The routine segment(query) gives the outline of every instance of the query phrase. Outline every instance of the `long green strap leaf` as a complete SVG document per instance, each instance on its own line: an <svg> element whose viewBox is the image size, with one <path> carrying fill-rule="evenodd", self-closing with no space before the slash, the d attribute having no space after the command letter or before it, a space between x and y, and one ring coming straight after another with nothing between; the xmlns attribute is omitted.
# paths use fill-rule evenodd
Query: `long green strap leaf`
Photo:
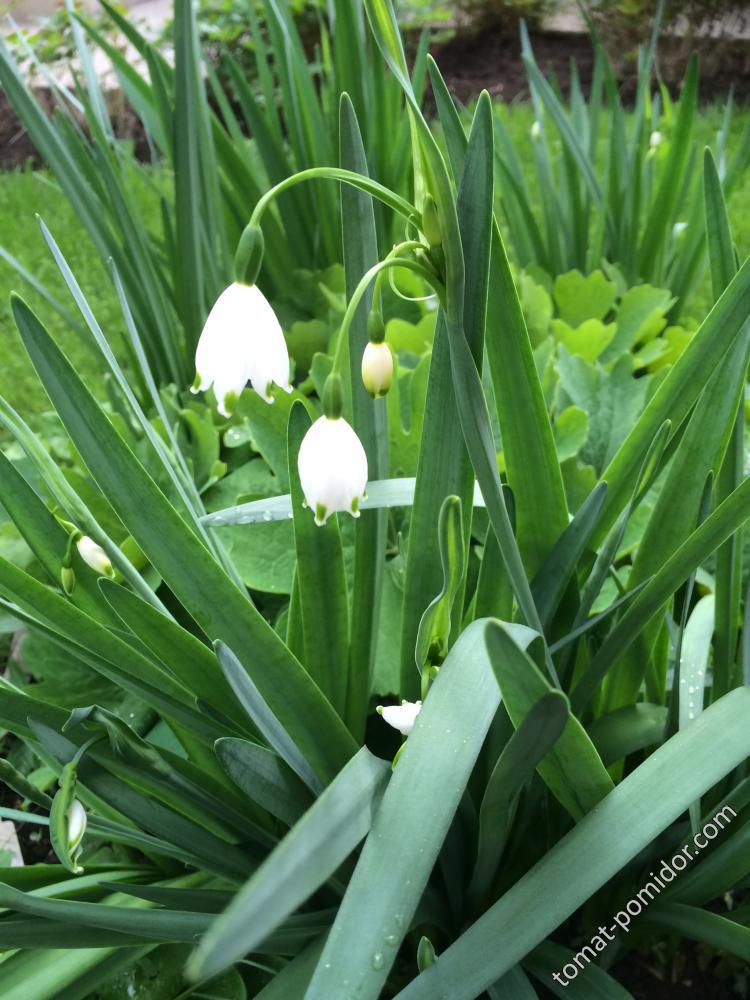
<svg viewBox="0 0 750 1000"><path fill-rule="evenodd" d="M235 897L230 907L217 919L189 962L188 973L195 979L213 976L256 948L284 920L312 895L342 864L370 829L389 775L388 764L374 756L363 747L321 795Z"/></svg>
<svg viewBox="0 0 750 1000"><path fill-rule="evenodd" d="M472 1000L540 943L573 912L683 813L696 796L704 793L750 754L750 731L745 723L750 709L750 689L736 689L708 709L690 728L679 733L656 751L554 847L440 957L439 962L422 973L397 995L399 1000L433 1000L437 997L448 997L452 1000ZM545 907L537 906L540 896L546 900Z"/></svg>
<svg viewBox="0 0 750 1000"><path fill-rule="evenodd" d="M234 585L147 474L33 313L19 298L13 298L13 311L25 344L48 393L90 472L134 538L186 609L212 640L223 640L232 648L241 649L262 695L287 730L293 735L310 765L324 782L333 778L357 747L330 704L249 599Z"/></svg>
<svg viewBox="0 0 750 1000"><path fill-rule="evenodd" d="M346 718L350 729L357 739L363 734L374 665L375 631L379 616L387 523L385 511L363 511L356 526ZM361 358L368 341L367 321L372 299L368 292L353 318L348 345L353 424L367 454L369 479L380 479L388 476L388 455L387 408L384 400L371 400L363 384L360 372ZM363 274L377 263L377 242L372 199L356 189L341 185L343 255L347 298L352 295ZM342 93L339 110L340 166L365 175L369 172L355 111L347 95Z"/></svg>
<svg viewBox="0 0 750 1000"><path fill-rule="evenodd" d="M348 1000L353 996L366 1000L378 998L406 933L501 698L485 646L486 619L472 623L458 638L430 690L414 728L401 753L309 987L305 995L306 1000Z"/></svg>
<svg viewBox="0 0 750 1000"><path fill-rule="evenodd" d="M293 404L289 415L287 445L295 547L297 559L296 578L298 584L304 639L304 665L315 682L343 719L346 703L346 682L349 659L349 610L344 558L338 515L334 514L323 527L316 525L312 512L304 505L304 496L297 468L297 456L304 436L312 424L304 404L298 401Z"/></svg>

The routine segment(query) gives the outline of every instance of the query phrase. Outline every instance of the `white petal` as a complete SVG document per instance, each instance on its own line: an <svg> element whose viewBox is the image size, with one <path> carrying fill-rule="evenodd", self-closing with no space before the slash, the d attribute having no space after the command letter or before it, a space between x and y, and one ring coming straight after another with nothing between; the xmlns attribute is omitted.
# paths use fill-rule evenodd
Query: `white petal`
<svg viewBox="0 0 750 1000"><path fill-rule="evenodd" d="M80 843L84 835L87 824L87 815L85 809L78 799L74 799L71 805L68 818L68 842L69 848L74 848Z"/></svg>
<svg viewBox="0 0 750 1000"><path fill-rule="evenodd" d="M368 342L363 354L361 368L363 383L368 392L376 398L388 391L392 382L393 370L393 358L389 347L385 342L377 343Z"/></svg>
<svg viewBox="0 0 750 1000"><path fill-rule="evenodd" d="M82 536L76 543L79 554L85 563L96 572L103 575L110 575L112 572L112 565L108 556L104 550L88 536Z"/></svg>
<svg viewBox="0 0 750 1000"><path fill-rule="evenodd" d="M206 389L213 385L219 411L227 417L226 397L229 393L239 396L249 380L259 394L269 400L268 389L273 382L289 392L289 357L283 333L271 306L258 287L234 283L222 292L208 316L196 350L197 389Z"/></svg>
<svg viewBox="0 0 750 1000"><path fill-rule="evenodd" d="M307 503L316 514L321 507L324 511L323 521L332 513L338 511L352 511L352 504L364 496L368 473L366 453L353 428L342 418L332 419L322 416L310 427L301 444L298 456L298 468L302 489Z"/></svg>
<svg viewBox="0 0 750 1000"><path fill-rule="evenodd" d="M404 736L409 736L413 729L416 719L420 712L422 707L422 702L418 701L414 703L404 701L401 705L385 706L379 706L377 710L387 724L398 730Z"/></svg>

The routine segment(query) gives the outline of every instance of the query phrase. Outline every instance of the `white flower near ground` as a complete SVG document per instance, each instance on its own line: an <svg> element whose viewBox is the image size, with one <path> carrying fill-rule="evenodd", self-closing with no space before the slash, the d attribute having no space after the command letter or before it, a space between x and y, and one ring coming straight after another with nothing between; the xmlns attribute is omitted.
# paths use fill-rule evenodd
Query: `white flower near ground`
<svg viewBox="0 0 750 1000"><path fill-rule="evenodd" d="M383 706L378 706L377 711L388 724L399 731L404 736L409 736L413 729L416 719L422 708L422 701L412 702L402 701L401 705Z"/></svg>
<svg viewBox="0 0 750 1000"><path fill-rule="evenodd" d="M78 799L74 799L70 807L68 818L68 842L69 850L73 851L79 846L84 836L87 825L87 814L82 804Z"/></svg>
<svg viewBox="0 0 750 1000"><path fill-rule="evenodd" d="M389 346L384 342L376 343L368 342L363 353L361 368L363 384L373 398L379 398L387 393L391 385L393 373L393 359Z"/></svg>
<svg viewBox="0 0 750 1000"><path fill-rule="evenodd" d="M655 130L650 134L649 143L650 147L653 149L660 145L662 141L662 134L659 130Z"/></svg>
<svg viewBox="0 0 750 1000"><path fill-rule="evenodd" d="M94 540L87 536L81 536L76 543L77 550L85 563L98 574L110 577L114 576L112 564L109 557L102 547L97 544Z"/></svg>
<svg viewBox="0 0 750 1000"><path fill-rule="evenodd" d="M532 139L536 140L540 138L541 134L541 125L539 121L535 120L531 127L530 132Z"/></svg>
<svg viewBox="0 0 750 1000"><path fill-rule="evenodd" d="M338 511L347 511L357 517L359 502L364 497L368 474L367 457L359 438L345 419L321 416L310 427L302 440L298 455L298 470L305 501L315 514L315 520L318 525L323 525L331 514Z"/></svg>
<svg viewBox="0 0 750 1000"><path fill-rule="evenodd" d="M240 394L249 381L256 392L268 402L274 402L269 392L273 383L287 392L291 391L289 380L289 354L280 324L270 304L258 287L234 282L223 291L210 311L199 340L195 360L197 377L191 391L197 392L213 386L219 411L225 418L229 416Z"/></svg>

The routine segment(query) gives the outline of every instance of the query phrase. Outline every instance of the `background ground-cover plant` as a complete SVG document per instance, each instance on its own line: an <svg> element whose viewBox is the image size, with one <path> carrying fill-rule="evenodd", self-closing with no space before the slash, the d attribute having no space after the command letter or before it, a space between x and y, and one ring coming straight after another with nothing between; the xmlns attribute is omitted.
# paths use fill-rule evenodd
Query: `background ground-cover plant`
<svg viewBox="0 0 750 1000"><path fill-rule="evenodd" d="M630 285L641 281L672 289L674 317L684 310L705 268L705 235L702 217L702 197L695 167L702 152L693 134L698 94L698 65L695 57L689 66L679 100L674 103L663 83L652 93L652 76L657 41L664 4L659 4L650 41L638 51L638 81L633 115L627 124L611 61L592 28L595 60L590 97L585 99L576 73L571 74L571 90L567 109L555 84L545 79L536 63L528 33L522 28L522 48L536 117L528 132L535 165L536 198L532 198L522 158L498 118L498 170L503 207L515 253L522 265L534 264L555 275L574 266L588 273L604 261L617 265ZM730 96L714 149L726 197L741 179L750 160L750 130L746 130L732 157L727 157L726 142L731 125L732 103ZM551 154L552 141L562 149L556 161Z"/></svg>
<svg viewBox="0 0 750 1000"><path fill-rule="evenodd" d="M551 961L543 940L584 897L617 877L591 904L591 913L610 914L612 898L637 889L665 843L677 847L688 833L681 814L705 791L705 814L731 792L717 783L747 756L745 689L735 691L742 660L710 677L709 706L697 721L678 714L679 734L662 726L680 688L665 668L691 636L681 584L748 515L745 484L714 511L701 510L707 471L721 462L746 366L748 264L655 390L617 451L601 460L603 480L571 523L544 392L498 234L492 226L492 118L486 97L477 104L469 147L451 103L440 105L448 168L417 118L417 135L446 236L453 230L452 173L464 240L444 241L447 310L438 314L431 359L397 381L428 377L411 513L375 511L318 530L297 501L293 510L294 554L290 600L262 606L268 625L202 541L195 508L181 496L180 442L161 451L132 402L108 417L23 303L13 305L25 344L90 477L87 485L116 518L98 537L122 549L129 534L152 567L127 561L115 581L101 580L75 556L76 589L66 598L57 584L68 535L29 484L78 521L82 489L67 494L30 436L18 435L32 456L16 468L4 463L2 500L35 553L48 585L0 561L7 612L60 647L84 684L94 671L105 682L98 711L72 715L53 693L3 684L2 722L22 739L47 772L4 771L11 785L46 814L55 774L95 734L80 763L78 793L92 813L83 880L54 871L3 872L6 915L0 921L0 942L80 948L62 957L21 950L4 960L4 984L18 995L87 995L112 973L109 955L87 953L87 947L114 947L121 963L177 940L179 961L234 896L234 911L217 923L192 971L207 976L249 952L264 968L240 966L248 989L269 996L343 996L358 983L362 995L432 996L446 988L451 997L529 992L522 967L494 986L512 960L545 983ZM366 715L369 748L387 761L397 748L371 710L369 673L379 576L387 579L396 547L407 550L400 591L383 592L383 621L403 651L398 694L419 695L421 677L441 668L390 780L387 765L359 749ZM698 908L745 880L745 786L735 773L730 797L740 819L676 899L682 930L744 956L748 931L741 910L729 920ZM311 401L281 395L270 409L248 392L235 420L269 470L239 452L236 469L248 494L296 491L293 460ZM375 225L368 196L347 190L343 213L347 299L376 255ZM626 600L597 622L588 614L607 574L623 582L630 558L621 534L648 500L651 541ZM371 408L355 375L366 334L364 311L352 329L350 418L369 447L386 443L374 422L387 416L393 442L394 395ZM709 160L705 179L715 292L730 282L734 264L719 185ZM237 548L252 556L264 544L255 533L289 524L287 500L220 515L236 524ZM599 298L574 317L561 278L548 326L557 356L574 318L608 324ZM478 360L488 354L487 394L500 434L507 480L500 495L491 424L476 371L462 349L463 317ZM626 647L666 604L678 627L671 651L662 628L652 650L626 664ZM341 166L362 171L367 164L349 102L343 101ZM369 5L385 54L407 91L409 87L387 7ZM423 933L439 952L437 967L410 982ZM490 461L467 432L474 470L465 455L459 416L483 433ZM544 640L515 622L506 630L484 616L539 618ZM415 637L423 620L440 623L434 634L415 661ZM646 691L619 707L622 690L637 685L646 664ZM490 514L472 513L476 471ZM505 530L502 502L513 497L516 535ZM547 680L550 660L577 712ZM381 479L396 471L371 451L371 470ZM354 873L344 862L372 826ZM675 910L655 910L656 927L673 927ZM619 730L606 709L616 705L631 721ZM618 656L617 684L597 684ZM390 321L391 338L422 337ZM614 288L618 321L627 291ZM590 282L611 301L606 277ZM517 544L531 599L517 573ZM469 530L484 544L469 555ZM555 906L534 907L541 891ZM236 972L229 995L243 995ZM618 990L604 971L602 990ZM122 708L125 692L139 708Z"/></svg>

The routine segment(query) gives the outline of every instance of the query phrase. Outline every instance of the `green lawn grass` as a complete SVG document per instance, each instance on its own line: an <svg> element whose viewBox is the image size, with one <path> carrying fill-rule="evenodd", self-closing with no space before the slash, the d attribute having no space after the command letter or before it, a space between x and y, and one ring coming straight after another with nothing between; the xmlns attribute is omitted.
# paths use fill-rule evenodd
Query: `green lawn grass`
<svg viewBox="0 0 750 1000"><path fill-rule="evenodd" d="M43 220L59 245L102 328L119 355L122 342L123 321L110 276L72 208L47 171L20 170L0 174L0 245L11 254L78 319L77 308L59 272L38 225L37 216ZM12 291L20 294L38 314L71 361L97 394L103 390L103 369L89 333L72 329L44 299L4 259L0 259L0 343L2 350L0 369L0 391L11 404L34 428L38 427L40 414L49 409L49 403L27 356L14 324L9 302Z"/></svg>
<svg viewBox="0 0 750 1000"><path fill-rule="evenodd" d="M55 237L81 285L100 324L116 348L121 341L122 320L109 276L66 199L61 195L48 172L18 171L0 174L0 244L8 251L75 314L75 307L41 234L35 216L43 218ZM95 352L86 339L70 329L51 307L4 260L0 260L0 343L2 347L2 364L0 368L0 390L14 407L36 428L39 423L39 415L48 408L48 401L31 367L14 326L8 302L11 291L18 291L38 313L72 361L97 393L101 392L103 373ZM729 207L734 236L741 258L750 253L750 175L750 170L732 195ZM532 111L526 103L499 106L499 111L522 152L531 153L528 131L533 119ZM717 105L702 108L696 127L700 143L712 143L721 122L722 109ZM705 280L693 302L691 310L696 320L702 319L710 304L709 288ZM750 116L750 108L741 108L734 112L730 146L736 143ZM144 206L149 204L144 184Z"/></svg>

